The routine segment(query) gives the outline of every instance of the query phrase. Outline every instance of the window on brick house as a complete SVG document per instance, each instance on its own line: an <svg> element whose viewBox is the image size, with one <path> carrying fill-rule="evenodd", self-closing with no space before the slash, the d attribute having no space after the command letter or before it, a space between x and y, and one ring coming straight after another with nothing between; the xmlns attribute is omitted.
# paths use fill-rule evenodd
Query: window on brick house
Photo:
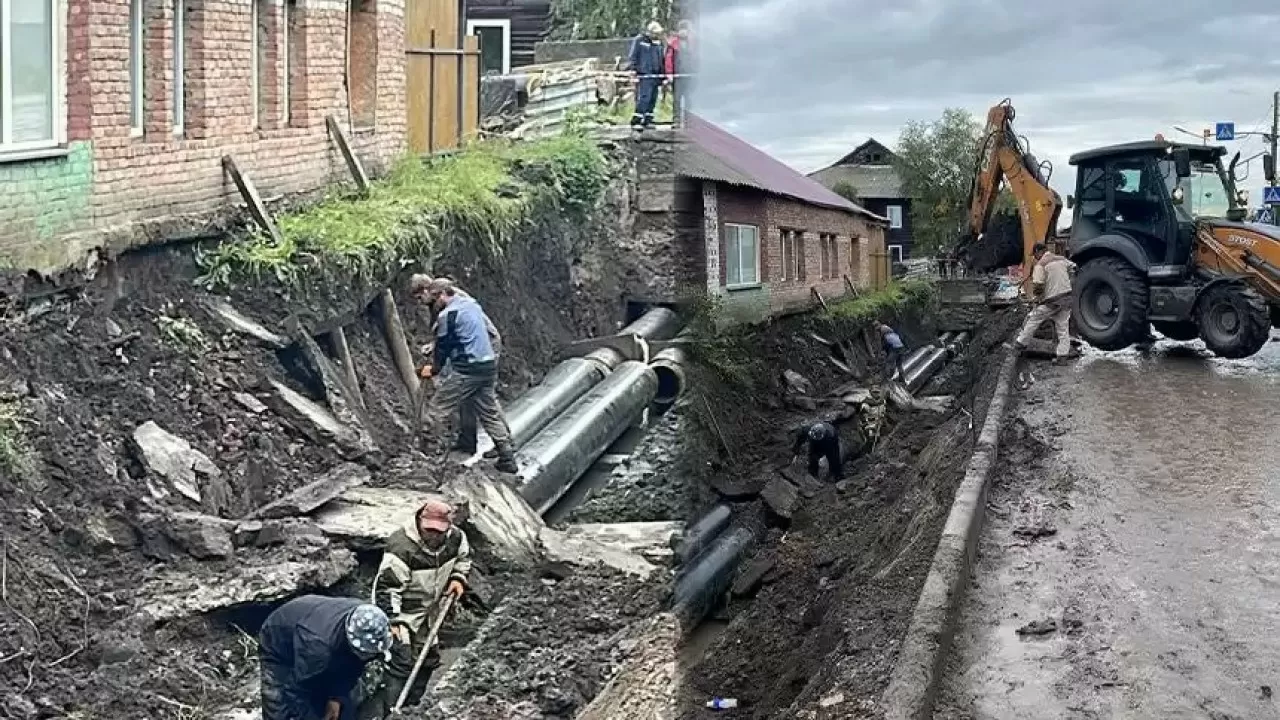
<svg viewBox="0 0 1280 720"><path fill-rule="evenodd" d="M129 25L129 63L130 85L130 129L132 135L139 136L143 134L144 127L146 58L145 29L146 25L145 8L145 0L130 0Z"/></svg>
<svg viewBox="0 0 1280 720"><path fill-rule="evenodd" d="M263 27L265 16L264 10L266 5L265 0L250 0L250 19L251 32L250 55L250 82L251 86L250 101L252 105L251 123L253 130L261 127L263 96L263 84L261 76L264 68L263 53L266 34Z"/></svg>
<svg viewBox="0 0 1280 720"><path fill-rule="evenodd" d="M173 0L173 40L172 44L173 76L173 94L172 98L173 112L173 135L182 135L184 131L185 119L185 57L187 26L185 0Z"/></svg>
<svg viewBox="0 0 1280 720"><path fill-rule="evenodd" d="M297 16L296 0L285 0L282 7L282 15L281 24L282 30L281 37L283 45L281 49L282 75L282 81L280 97L281 109L281 124L287 126L291 124L293 119L291 104L294 96L293 89L293 71L295 64L293 53L297 52L295 39Z"/></svg>
<svg viewBox="0 0 1280 720"><path fill-rule="evenodd" d="M349 0L348 73L348 99L352 126L361 129L373 128L375 124L377 99L376 91L378 42L376 0Z"/></svg>
<svg viewBox="0 0 1280 720"><path fill-rule="evenodd" d="M64 83L61 67L62 40L59 19L63 7L60 0L0 0L0 127L0 151L14 151L55 146L63 142L65 134L65 114L62 108L62 90Z"/></svg>
<svg viewBox="0 0 1280 720"><path fill-rule="evenodd" d="M782 252L782 268L780 280L789 281L800 281L806 279L804 236L803 231L795 230L781 230Z"/></svg>
<svg viewBox="0 0 1280 720"><path fill-rule="evenodd" d="M836 270L837 254L835 236L827 233L823 233L819 235L820 252L820 266L821 278L825 280L830 279L834 279L837 275Z"/></svg>
<svg viewBox="0 0 1280 720"><path fill-rule="evenodd" d="M726 268L726 286L730 288L758 284L760 280L760 257L759 232L757 226L726 223L724 227Z"/></svg>

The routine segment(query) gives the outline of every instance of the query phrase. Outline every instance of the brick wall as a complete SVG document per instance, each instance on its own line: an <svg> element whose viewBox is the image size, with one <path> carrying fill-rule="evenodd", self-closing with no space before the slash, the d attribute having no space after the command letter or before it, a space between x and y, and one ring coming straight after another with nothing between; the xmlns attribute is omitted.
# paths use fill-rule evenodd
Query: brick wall
<svg viewBox="0 0 1280 720"><path fill-rule="evenodd" d="M704 207L707 211L706 236L716 240L707 243L706 257L712 291L720 295L726 314L730 319L740 321L754 320L812 307L812 289L816 288L828 301L847 295L845 276L859 288L869 287L873 280L869 259L874 252L883 253L884 229L860 216L837 210L815 206L749 189L714 183L704 183ZM725 223L750 225L759 228L761 247L761 281L757 286L727 289L725 281ZM803 280L783 273L782 230L802 232L804 272ZM835 255L827 276L823 278L821 238L823 234L835 235Z"/></svg>
<svg viewBox="0 0 1280 720"><path fill-rule="evenodd" d="M183 0L185 12L183 132L174 135L174 0L146 0L144 131L140 135L130 130L129 0L67 0L67 97L69 152L62 157L6 162L0 154L1 187L12 190L0 199L0 266L50 271L80 262L86 250L105 243L115 251L148 241L144 226L180 218L193 225L239 201L235 187L222 171L221 157L230 153L266 197L309 191L348 177L342 158L328 137L324 119L332 114L347 131L346 54L346 0ZM376 68L375 87L362 89L363 99L372 103L372 127L348 135L356 152L372 171L384 166L403 151L405 135L404 0L362 0L375 13L376 41L372 59L362 52L366 73ZM259 28L258 94L254 94L254 24ZM285 2L289 2L289 36L285 35ZM51 221L45 207L60 207Z"/></svg>

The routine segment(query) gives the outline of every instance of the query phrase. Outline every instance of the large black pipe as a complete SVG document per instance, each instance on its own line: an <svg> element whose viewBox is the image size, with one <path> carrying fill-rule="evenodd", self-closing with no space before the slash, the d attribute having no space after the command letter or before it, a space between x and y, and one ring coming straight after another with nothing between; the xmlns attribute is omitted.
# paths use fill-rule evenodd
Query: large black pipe
<svg viewBox="0 0 1280 720"><path fill-rule="evenodd" d="M721 503L715 506L685 531L675 550L675 557L678 564L683 566L700 556L729 525L733 516L729 504Z"/></svg>
<svg viewBox="0 0 1280 720"><path fill-rule="evenodd" d="M625 359L619 352L610 348L600 348L584 356L567 359L552 369L542 381L507 406L505 414L515 448L520 448L531 440L553 420L604 378ZM674 336L680 329L680 320L676 312L660 306L647 312L635 321L619 331L619 335L632 334L648 340L666 340Z"/></svg>
<svg viewBox="0 0 1280 720"><path fill-rule="evenodd" d="M904 380L907 390L913 393L925 384L939 369L945 365L948 359L955 356L960 350L968 338L968 333L958 333L946 346L933 348L926 357L909 370Z"/></svg>
<svg viewBox="0 0 1280 720"><path fill-rule="evenodd" d="M533 509L542 514L548 511L607 448L613 443L653 400L658 384L656 374L648 365L638 361L628 361L621 364L602 382L592 388L549 424L520 450L520 492Z"/></svg>
<svg viewBox="0 0 1280 720"><path fill-rule="evenodd" d="M672 346L657 353L651 361L651 365L658 377L659 385L655 400L658 404L667 405L675 402L683 393L687 385L687 378L684 369L689 360L689 355L687 349L681 346ZM687 339L692 336L686 331L677 336L677 339Z"/></svg>
<svg viewBox="0 0 1280 720"><path fill-rule="evenodd" d="M756 539L748 528L736 528L720 537L688 567L677 576L672 597L672 611L688 626L698 623L714 608L718 600L729 588L737 566L747 554Z"/></svg>

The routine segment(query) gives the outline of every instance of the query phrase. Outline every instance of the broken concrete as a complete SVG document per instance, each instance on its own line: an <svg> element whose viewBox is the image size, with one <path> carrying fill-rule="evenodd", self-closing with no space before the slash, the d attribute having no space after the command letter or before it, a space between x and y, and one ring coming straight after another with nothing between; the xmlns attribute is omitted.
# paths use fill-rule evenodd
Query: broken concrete
<svg viewBox="0 0 1280 720"><path fill-rule="evenodd" d="M167 480L173 489L193 502L202 502L201 477L219 477L221 472L207 456L193 448L190 443L164 430L153 421L149 421L135 429L132 439L141 461L148 472Z"/></svg>
<svg viewBox="0 0 1280 720"><path fill-rule="evenodd" d="M529 565L537 562L540 552L540 533L546 525L539 514L533 510L516 489L505 483L488 477L477 471L471 470L457 475L441 489L442 493L470 517L467 523L470 540L484 544L499 558L516 564Z"/></svg>
<svg viewBox="0 0 1280 720"><path fill-rule="evenodd" d="M780 476L770 481L764 488L760 496L768 508L777 516L785 520L791 519L799 497L799 492L795 485Z"/></svg>
<svg viewBox="0 0 1280 720"><path fill-rule="evenodd" d="M275 519L308 514L341 495L349 489L368 483L370 479L370 472L364 467L351 463L345 463L332 469L319 479L300 488L246 516L251 519Z"/></svg>
<svg viewBox="0 0 1280 720"><path fill-rule="evenodd" d="M660 566L654 562L669 564L673 554L672 547L682 530L682 522L634 522L628 523L571 525L564 531L544 527L540 536L547 558L552 561L581 565L603 564L640 577L646 577Z"/></svg>
<svg viewBox="0 0 1280 720"><path fill-rule="evenodd" d="M165 515L143 515L137 518L137 527L144 552L157 557L164 558L181 551L198 559L223 559L231 557L234 552L233 536L238 524L234 521L193 512L179 512Z"/></svg>
<svg viewBox="0 0 1280 720"><path fill-rule="evenodd" d="M766 578L776 565L777 559L776 552L766 551L749 563L741 572L731 588L731 592L734 597L742 598L754 596L765 583Z"/></svg>
<svg viewBox="0 0 1280 720"><path fill-rule="evenodd" d="M288 346L289 342L284 337L269 330L260 323L246 316L224 301L215 299L208 299L201 303L205 309L232 331L255 338L272 349L282 349Z"/></svg>
<svg viewBox="0 0 1280 720"><path fill-rule="evenodd" d="M303 355L319 377L324 388L326 399L334 417L355 435L356 441L355 449L362 455L377 451L377 446L367 428L367 424L358 402L354 402L351 396L352 391L347 389L344 375L333 364L320 348L314 339L301 325L295 321L291 323L291 332Z"/></svg>
<svg viewBox="0 0 1280 720"><path fill-rule="evenodd" d="M266 412L268 408L264 403L254 396L248 393L240 392L233 393L233 398L236 402L247 410L255 414L261 414Z"/></svg>
<svg viewBox="0 0 1280 720"><path fill-rule="evenodd" d="M296 428L317 443L334 442L350 454L357 454L360 449L360 438L357 433L342 423L324 407L275 380L268 381L275 393L272 399L275 410L292 422Z"/></svg>
<svg viewBox="0 0 1280 720"><path fill-rule="evenodd" d="M442 494L430 492L384 488L356 487L347 490L333 501L318 509L312 517L325 535L358 551L379 550L389 534L405 524L422 504L429 499L446 500Z"/></svg>
<svg viewBox="0 0 1280 720"><path fill-rule="evenodd" d="M137 609L158 623L198 615L243 604L271 602L299 592L332 586L357 568L354 553L342 548L320 547L310 551L313 557L280 559L265 558L261 563L250 566L235 564L213 573L204 568L199 574L174 569L157 572L142 581L137 594L148 599Z"/></svg>

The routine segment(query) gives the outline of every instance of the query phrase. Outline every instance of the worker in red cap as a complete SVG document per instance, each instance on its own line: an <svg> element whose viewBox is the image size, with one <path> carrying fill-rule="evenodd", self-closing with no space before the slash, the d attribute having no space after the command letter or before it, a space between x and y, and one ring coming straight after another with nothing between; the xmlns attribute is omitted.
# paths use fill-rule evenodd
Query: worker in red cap
<svg viewBox="0 0 1280 720"><path fill-rule="evenodd" d="M453 506L439 500L429 500L420 507L411 520L390 535L372 589L373 602L385 611L390 619L393 642L379 687L367 697L359 712L362 719L387 717L408 680L417 659L427 641L427 635L444 594L451 595L457 601L465 593L471 566L471 550L466 534L452 520ZM431 675L441 662L436 640L432 637L430 649L406 699L405 707L416 705L422 698Z"/></svg>

